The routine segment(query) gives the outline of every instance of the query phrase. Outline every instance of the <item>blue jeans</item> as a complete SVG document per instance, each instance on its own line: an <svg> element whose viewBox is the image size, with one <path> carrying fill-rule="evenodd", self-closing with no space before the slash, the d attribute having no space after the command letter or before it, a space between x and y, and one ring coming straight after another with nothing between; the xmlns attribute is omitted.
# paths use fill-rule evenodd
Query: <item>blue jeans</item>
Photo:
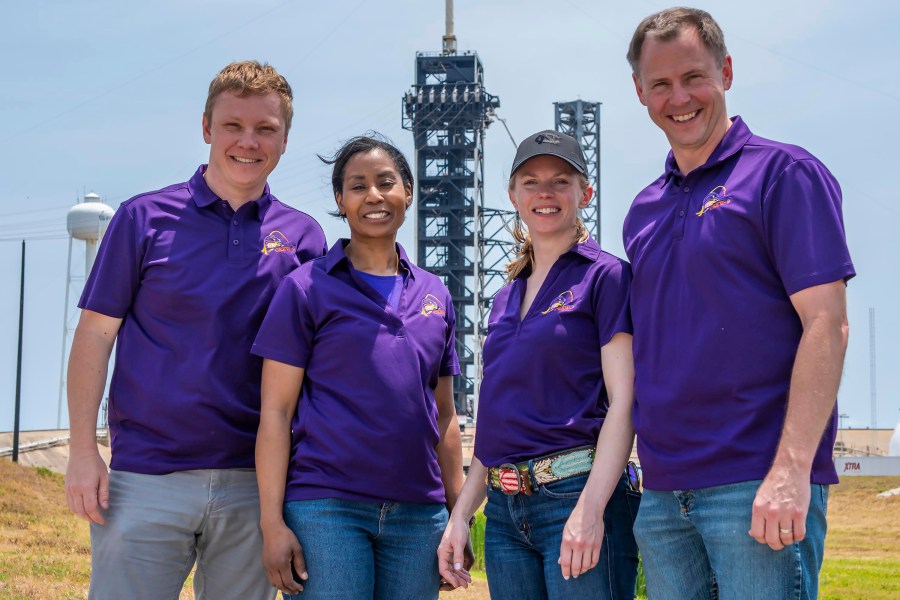
<svg viewBox="0 0 900 600"><path fill-rule="evenodd" d="M284 521L297 536L302 546L309 576L300 595L284 595L286 600L340 599L345 600L437 600L440 581L436 551L449 518L444 504L380 503L349 501L335 498L287 502L284 506Z"/></svg>
<svg viewBox="0 0 900 600"><path fill-rule="evenodd" d="M485 560L491 600L599 599L608 600L633 599L637 572L637 549L632 532L632 526L640 501L640 494L629 489L624 474L607 505L604 516L605 533L599 564L577 578L564 580L558 562L564 526L574 508L587 480L587 474L538 486L532 497L522 494L507 496L500 491L489 489L486 509Z"/></svg>
<svg viewBox="0 0 900 600"><path fill-rule="evenodd" d="M761 480L719 486L671 492L645 490L639 515L635 527L635 536L641 551L649 596L653 600L692 600L696 599L741 600L813 600L817 597L818 573L822 563L826 530L826 513L828 486L812 485L806 536L803 541L775 551L749 536L753 501Z"/></svg>

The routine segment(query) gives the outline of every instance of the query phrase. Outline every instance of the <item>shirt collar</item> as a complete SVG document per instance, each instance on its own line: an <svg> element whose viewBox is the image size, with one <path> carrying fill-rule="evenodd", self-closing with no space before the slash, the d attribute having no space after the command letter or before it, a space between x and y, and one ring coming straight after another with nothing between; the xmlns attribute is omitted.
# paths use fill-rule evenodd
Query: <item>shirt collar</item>
<svg viewBox="0 0 900 600"><path fill-rule="evenodd" d="M582 257L590 261L594 261L600 256L601 250L600 245L596 242L592 236L588 235L588 238L583 242L577 242L571 248L561 255L561 258L570 254L574 254ZM529 265L518 274L516 279L526 279L531 273L531 269Z"/></svg>
<svg viewBox="0 0 900 600"><path fill-rule="evenodd" d="M345 252L345 247L351 240L342 237L328 251L325 258L325 266L326 272L330 273L336 268L343 263L348 267L353 266ZM399 258L399 268L410 278L414 280L415 278L410 262L404 248L398 243L395 244Z"/></svg>
<svg viewBox="0 0 900 600"><path fill-rule="evenodd" d="M207 168L207 164L202 164L197 170L187 184L193 200L198 207L202 208L206 208L221 200L211 189L203 176ZM271 205L273 200L268 183L266 183L263 193L259 199L247 203L253 208L248 209L251 215L255 216L261 221Z"/></svg>
<svg viewBox="0 0 900 600"><path fill-rule="evenodd" d="M740 116L734 116L732 120L732 124L705 163L696 169L697 171L711 168L728 159L741 150L753 135ZM670 150L665 163L665 177L666 181L675 176L682 176L674 157L674 153Z"/></svg>
<svg viewBox="0 0 900 600"><path fill-rule="evenodd" d="M574 253L584 257L592 261L596 260L599 256L601 252L600 245L589 235L587 239L583 242L577 243L572 246L567 253Z"/></svg>

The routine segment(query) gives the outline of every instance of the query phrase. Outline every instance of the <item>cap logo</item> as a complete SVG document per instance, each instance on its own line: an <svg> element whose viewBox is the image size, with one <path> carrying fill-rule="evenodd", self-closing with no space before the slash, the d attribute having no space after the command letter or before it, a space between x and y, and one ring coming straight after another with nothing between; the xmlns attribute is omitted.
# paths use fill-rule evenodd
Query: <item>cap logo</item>
<svg viewBox="0 0 900 600"><path fill-rule="evenodd" d="M730 204L732 200L732 196L726 194L726 186L717 186L708 194L704 198L700 211L696 213L697 217L702 216L706 213L723 205Z"/></svg>
<svg viewBox="0 0 900 600"><path fill-rule="evenodd" d="M439 315L445 315L446 313L445 309L438 299L433 294L426 294L422 301L421 308L421 314L427 317L432 314Z"/></svg>
<svg viewBox="0 0 900 600"><path fill-rule="evenodd" d="M551 133L539 134L535 139L535 142L539 144L546 143L557 145L561 144L559 135Z"/></svg>
<svg viewBox="0 0 900 600"><path fill-rule="evenodd" d="M542 315L546 315L552 312L559 311L566 311L573 310L575 300L573 292L571 290L567 290L554 299L546 310L540 313Z"/></svg>
<svg viewBox="0 0 900 600"><path fill-rule="evenodd" d="M284 234L278 230L274 230L264 238L262 253L267 255L273 252L296 252L296 246L292 245Z"/></svg>

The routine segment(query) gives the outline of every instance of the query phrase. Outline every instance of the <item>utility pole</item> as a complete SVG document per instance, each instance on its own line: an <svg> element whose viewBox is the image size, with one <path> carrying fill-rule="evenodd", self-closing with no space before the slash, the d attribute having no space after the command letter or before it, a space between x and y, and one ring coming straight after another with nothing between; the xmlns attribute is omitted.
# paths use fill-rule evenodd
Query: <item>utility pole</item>
<svg viewBox="0 0 900 600"><path fill-rule="evenodd" d="M872 453L875 453L877 436L875 431L877 426L876 405L876 357L875 334L875 311L874 307L869 307L869 327L870 349L870 393L871 441Z"/></svg>
<svg viewBox="0 0 900 600"><path fill-rule="evenodd" d="M13 439L13 451L12 458L13 462L18 462L19 446L20 413L21 397L21 381L22 359L23 333L24 297L25 269L25 258L26 242L22 239L21 252L20 298L18 337L17 370L16 381L15 404L14 426Z"/></svg>

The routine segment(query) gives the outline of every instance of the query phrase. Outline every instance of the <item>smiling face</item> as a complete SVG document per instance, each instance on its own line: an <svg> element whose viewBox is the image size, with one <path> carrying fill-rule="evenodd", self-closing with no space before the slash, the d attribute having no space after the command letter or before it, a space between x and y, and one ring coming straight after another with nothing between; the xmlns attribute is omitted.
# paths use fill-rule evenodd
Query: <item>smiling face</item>
<svg viewBox="0 0 900 600"><path fill-rule="evenodd" d="M287 140L286 126L281 97L275 91L261 96L252 94L242 97L226 90L215 99L210 120L203 116L203 136L210 149L209 165L205 174L207 183L215 194L235 206L259 198L263 193L268 175L272 172L286 148Z"/></svg>
<svg viewBox="0 0 900 600"><path fill-rule="evenodd" d="M686 173L703 164L719 143L731 124L726 108L725 93L731 86L733 76L731 56L726 55L720 67L713 54L702 42L695 27L685 25L676 38L664 42L649 36L643 43L638 68L633 78L640 102L647 107L651 119L665 132L681 171Z"/></svg>
<svg viewBox="0 0 900 600"><path fill-rule="evenodd" d="M584 180L569 163L555 156L549 155L540 155L528 160L519 167L513 175L514 180L509 191L510 200L525 224L532 239L560 237L570 238L574 234L578 215L578 210L587 206L592 196L592 188L584 185Z"/></svg>
<svg viewBox="0 0 900 600"><path fill-rule="evenodd" d="M405 213L412 200L412 188L404 183L401 174L395 162L387 153L380 149L355 153L347 162L343 170L342 191L335 196L339 212L346 218L351 230L351 239L369 238L374 239L389 239L393 242L400 227L405 219Z"/></svg>

